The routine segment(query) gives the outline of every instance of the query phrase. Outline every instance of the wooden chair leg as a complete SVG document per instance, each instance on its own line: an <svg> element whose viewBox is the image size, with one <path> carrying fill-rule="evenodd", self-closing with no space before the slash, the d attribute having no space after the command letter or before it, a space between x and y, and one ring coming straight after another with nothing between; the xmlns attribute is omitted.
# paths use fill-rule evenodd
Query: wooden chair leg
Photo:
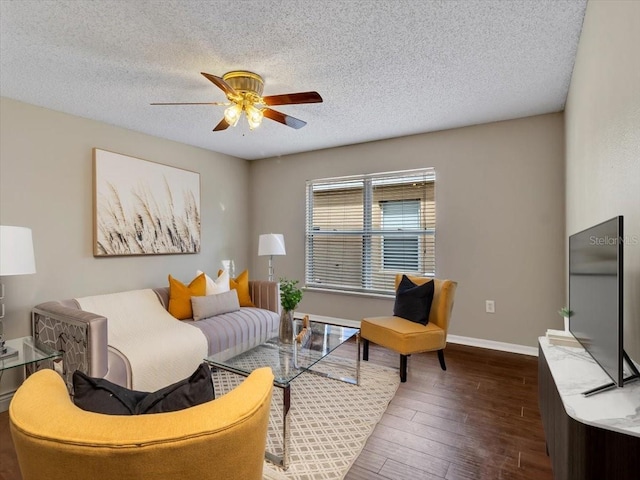
<svg viewBox="0 0 640 480"><path fill-rule="evenodd" d="M400 357L400 379L402 383L406 382L407 378L407 356L401 354Z"/></svg>
<svg viewBox="0 0 640 480"><path fill-rule="evenodd" d="M444 357L444 350L442 349L437 351L439 362L442 369L442 370L446 371L447 370Z"/></svg>
<svg viewBox="0 0 640 480"><path fill-rule="evenodd" d="M363 349L362 354L362 358L364 361L368 361L369 351L369 340L363 338L362 340L363 342L363 346L362 344Z"/></svg>

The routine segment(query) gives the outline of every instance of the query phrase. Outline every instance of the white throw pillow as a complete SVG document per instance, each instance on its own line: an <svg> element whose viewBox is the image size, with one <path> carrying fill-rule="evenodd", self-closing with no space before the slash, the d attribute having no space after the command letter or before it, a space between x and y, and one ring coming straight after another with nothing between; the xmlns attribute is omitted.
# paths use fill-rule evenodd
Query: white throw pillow
<svg viewBox="0 0 640 480"><path fill-rule="evenodd" d="M226 292L230 291L229 275L227 271L223 271L218 278L214 282L209 276L205 274L206 282L206 288L205 295L215 295ZM196 275L199 275L205 273L200 270L198 270Z"/></svg>

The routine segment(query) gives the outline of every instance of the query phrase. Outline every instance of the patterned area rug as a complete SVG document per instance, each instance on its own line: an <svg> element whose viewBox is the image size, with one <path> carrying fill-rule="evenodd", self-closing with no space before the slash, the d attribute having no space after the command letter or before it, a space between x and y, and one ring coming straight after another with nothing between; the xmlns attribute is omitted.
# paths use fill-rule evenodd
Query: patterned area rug
<svg viewBox="0 0 640 480"><path fill-rule="evenodd" d="M296 378L291 384L290 437L290 464L286 471L265 460L264 480L342 480L362 450L368 438L385 411L399 385L399 376L396 370L361 361L361 382L358 386L308 373L304 373ZM274 387L267 443L267 451L282 455L282 390ZM316 370L349 376L354 376L356 361L330 356L315 366ZM229 390L241 381L243 377L219 371L214 377L216 395Z"/></svg>

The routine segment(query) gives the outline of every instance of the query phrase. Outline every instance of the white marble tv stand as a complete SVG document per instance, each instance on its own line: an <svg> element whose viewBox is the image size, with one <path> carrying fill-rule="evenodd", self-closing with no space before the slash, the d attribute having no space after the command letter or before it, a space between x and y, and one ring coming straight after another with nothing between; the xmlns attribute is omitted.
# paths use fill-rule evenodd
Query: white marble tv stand
<svg viewBox="0 0 640 480"><path fill-rule="evenodd" d="M619 480L640 478L640 381L628 383L622 388L617 388L586 397L581 393L611 381L608 377L583 348L550 345L546 337L539 337L539 399L548 452L550 456L555 480L591 480L614 479Z"/></svg>

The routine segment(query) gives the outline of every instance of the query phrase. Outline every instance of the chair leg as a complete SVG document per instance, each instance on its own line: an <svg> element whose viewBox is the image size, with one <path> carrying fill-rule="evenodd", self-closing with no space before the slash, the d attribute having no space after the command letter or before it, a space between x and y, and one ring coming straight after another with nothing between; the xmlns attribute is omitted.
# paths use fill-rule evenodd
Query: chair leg
<svg viewBox="0 0 640 480"><path fill-rule="evenodd" d="M407 356L401 354L400 357L400 379L402 383L406 382L407 378Z"/></svg>
<svg viewBox="0 0 640 480"><path fill-rule="evenodd" d="M363 346L362 344L363 349L362 354L362 358L364 361L368 361L369 351L369 340L363 338L362 340L363 342Z"/></svg>
<svg viewBox="0 0 640 480"><path fill-rule="evenodd" d="M438 357L442 370L446 371L447 370L444 357L444 350L442 349L437 351Z"/></svg>

